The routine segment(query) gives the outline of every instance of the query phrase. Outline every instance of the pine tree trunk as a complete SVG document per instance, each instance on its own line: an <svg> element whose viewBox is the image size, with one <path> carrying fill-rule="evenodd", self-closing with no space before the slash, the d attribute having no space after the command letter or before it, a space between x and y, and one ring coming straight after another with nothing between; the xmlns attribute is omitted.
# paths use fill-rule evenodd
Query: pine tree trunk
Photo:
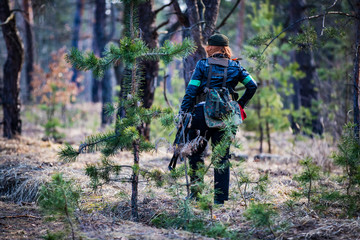
<svg viewBox="0 0 360 240"><path fill-rule="evenodd" d="M138 6L138 15L142 17L139 18L139 27L142 33L142 38L149 48L153 48L157 47L158 41L158 34L156 30L155 22L156 14L152 11L154 4L154 0L149 0L151 1L146 1ZM143 72L142 76L143 80L141 81L140 88L142 96L143 106L146 108L150 108L153 103L156 84L155 80L158 78L159 61L142 61L140 64ZM139 129L141 134L148 140L150 139L150 124L143 124Z"/></svg>
<svg viewBox="0 0 360 240"><path fill-rule="evenodd" d="M180 21L184 27L191 29L183 32L183 37L191 37L195 43L197 49L194 53L183 60L184 68L184 72L185 85L187 86L194 70L197 62L201 59L206 57L206 52L203 45L207 43L208 38L214 33L220 5L220 0L197 1L191 0L186 0L185 2L187 6L187 14L179 14L179 9L174 8ZM185 16L185 20L181 18Z"/></svg>
<svg viewBox="0 0 360 240"><path fill-rule="evenodd" d="M126 95L125 91L124 80L123 75L124 77L125 71L124 67L122 63L119 63L119 65L114 66L114 72L116 80L116 83L119 87L120 85L120 91L116 94L119 98L120 100L124 100ZM116 119L125 117L125 109L124 107L120 107L116 115Z"/></svg>
<svg viewBox="0 0 360 240"><path fill-rule="evenodd" d="M26 101L31 102L32 92L33 89L31 84L32 82L32 76L34 61L34 50L33 41L34 41L32 28L33 22L33 18L32 1L30 0L23 0L24 17L25 35L26 46L25 63L25 73L26 85L27 89L26 90Z"/></svg>
<svg viewBox="0 0 360 240"><path fill-rule="evenodd" d="M77 0L76 5L76 10L74 19L72 45L72 47L77 48L78 48L79 42L79 38L82 20L82 18L84 10L84 0ZM78 74L78 72L76 68L73 68L73 73L71 81L74 82L76 82Z"/></svg>
<svg viewBox="0 0 360 240"><path fill-rule="evenodd" d="M300 50L298 50L294 53L294 57L293 61L296 61L299 65L300 70L305 73L305 77L297 80L295 79L292 80L294 84L294 90L295 94L293 99L294 101L294 109L298 110L300 106L310 109L313 118L312 121L311 126L306 126L311 128L313 133L321 135L323 132L323 126L320 120L320 115L319 111L313 109L313 102L319 100L319 95L315 81L317 81L318 76L317 75L316 66L312 50L308 49L302 50L301 47L309 47L307 46L300 46ZM306 0L295 0L290 2L290 14L291 22L294 22L304 17L304 12L306 4ZM295 25L291 31L295 34L301 34L302 30L300 25ZM300 131L297 127L296 123L292 122L292 126L295 132Z"/></svg>
<svg viewBox="0 0 360 240"><path fill-rule="evenodd" d="M20 107L21 105L19 97L20 87L20 75L24 54L23 46L18 34L16 26L15 14L11 15L8 0L0 0L0 22L4 23L5 21L9 20L7 24L2 25L2 30L5 41L8 54L4 67L4 75L3 97L2 101L3 107L3 121L4 137L9 138L13 138L16 134L21 134L21 130Z"/></svg>
<svg viewBox="0 0 360 240"><path fill-rule="evenodd" d="M268 153L272 154L270 153L272 152L271 150L271 141L270 128L268 120L266 120L266 133L267 137L268 149Z"/></svg>
<svg viewBox="0 0 360 240"><path fill-rule="evenodd" d="M261 116L261 101L259 96L258 99L258 103L257 108L256 108L259 121L259 135L260 133L259 141L260 145L259 149L259 153L262 153L263 151L263 144L264 134L262 125Z"/></svg>
<svg viewBox="0 0 360 240"><path fill-rule="evenodd" d="M183 60L184 68L183 74L184 72L185 85L187 86L190 81L191 76L195 68L197 62L202 58L206 57L206 53L203 44L203 39L201 25L199 24L200 18L198 6L197 1L191 0L186 0L187 9L187 17L189 25L192 29L184 31L183 37L191 37L195 43L197 49L194 53Z"/></svg>
<svg viewBox="0 0 360 240"><path fill-rule="evenodd" d="M357 20L356 18L356 41L355 48L354 69L354 94L353 98L354 124L355 124L354 133L355 135L358 139L360 141L359 135L360 123L359 99L360 87L359 81L359 77L360 51L360 19L359 21L360 13L360 0L356 0L356 11L358 18Z"/></svg>
<svg viewBox="0 0 360 240"><path fill-rule="evenodd" d="M139 145L138 141L134 141L136 142L133 142L133 146L134 162L132 180L132 187L131 206L132 220L136 222L137 222L139 217L138 214L138 203L137 205L138 199L138 193L139 169L138 171L139 163Z"/></svg>
<svg viewBox="0 0 360 240"><path fill-rule="evenodd" d="M236 44L239 50L239 53L243 45L244 35L244 29L245 11L245 0L242 0L239 5L238 8L238 24L236 35Z"/></svg>
<svg viewBox="0 0 360 240"><path fill-rule="evenodd" d="M106 7L106 0L96 0L95 2L96 6L95 11L94 36L94 51L98 56L103 57L103 53L105 46L107 42L107 37L105 33L106 23L106 13L105 15ZM99 93L99 89L101 85L102 107L102 114L101 112L102 125L107 124L111 122L111 118L105 114L105 107L107 104L112 102L112 93L111 80L111 76L108 70L106 70L103 77L101 80L94 79L93 84L93 97L92 95L93 102L97 102L100 100Z"/></svg>
<svg viewBox="0 0 360 240"><path fill-rule="evenodd" d="M207 44L207 41L210 36L214 34L216 26L218 16L220 8L220 0L207 0L209 1L204 1L205 7L204 5L205 12L204 14L205 26L203 30L202 38L203 44ZM200 1L198 1L198 5Z"/></svg>

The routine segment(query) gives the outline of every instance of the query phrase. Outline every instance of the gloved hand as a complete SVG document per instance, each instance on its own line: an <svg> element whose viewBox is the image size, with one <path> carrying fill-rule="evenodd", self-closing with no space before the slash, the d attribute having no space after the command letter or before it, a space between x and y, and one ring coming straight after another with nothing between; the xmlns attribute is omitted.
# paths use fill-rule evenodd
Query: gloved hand
<svg viewBox="0 0 360 240"><path fill-rule="evenodd" d="M240 111L242 120L244 121L247 117L247 115L244 110L240 103L239 102Z"/></svg>

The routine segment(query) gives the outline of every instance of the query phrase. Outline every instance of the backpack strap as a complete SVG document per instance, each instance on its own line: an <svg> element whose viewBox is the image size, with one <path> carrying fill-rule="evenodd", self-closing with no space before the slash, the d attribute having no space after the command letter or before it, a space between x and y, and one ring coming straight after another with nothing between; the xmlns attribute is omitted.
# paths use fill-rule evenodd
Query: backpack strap
<svg viewBox="0 0 360 240"><path fill-rule="evenodd" d="M227 76L227 72L228 68L226 66L224 69L224 74L223 78L222 87L225 88L226 86Z"/></svg>
<svg viewBox="0 0 360 240"><path fill-rule="evenodd" d="M208 58L208 63L210 64L223 66L224 67L228 67L229 63L228 64L228 59L226 58L215 58L212 57Z"/></svg>
<svg viewBox="0 0 360 240"><path fill-rule="evenodd" d="M216 58L210 57L209 59L208 57L209 69L206 87L204 90L205 94L206 93L209 91L211 78L213 76L222 76L223 78L222 87L226 87L227 75L227 70L229 63L228 59L226 58ZM224 67L224 73L222 74L213 74L212 71L212 66L214 65L219 65Z"/></svg>
<svg viewBox="0 0 360 240"><path fill-rule="evenodd" d="M211 78L213 74L212 73L212 69L213 65L211 63L209 66L209 70L207 80L206 89L205 87L204 91L206 94L209 90Z"/></svg>

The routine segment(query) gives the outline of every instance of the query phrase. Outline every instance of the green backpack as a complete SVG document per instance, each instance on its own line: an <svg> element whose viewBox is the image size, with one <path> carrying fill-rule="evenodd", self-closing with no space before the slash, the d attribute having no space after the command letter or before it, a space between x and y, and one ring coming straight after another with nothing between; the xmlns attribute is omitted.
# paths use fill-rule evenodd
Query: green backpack
<svg viewBox="0 0 360 240"><path fill-rule="evenodd" d="M207 83L205 90L206 96L204 108L204 112L205 118L206 123L209 128L218 128L225 127L225 123L223 121L224 118L230 115L234 124L239 126L242 122L241 113L239 105L236 101L231 100L230 92L226 86L227 75L228 59L222 58L208 58L209 68ZM217 65L224 66L224 74L217 75L223 77L222 88L209 88L212 75L213 75L212 70L213 65Z"/></svg>

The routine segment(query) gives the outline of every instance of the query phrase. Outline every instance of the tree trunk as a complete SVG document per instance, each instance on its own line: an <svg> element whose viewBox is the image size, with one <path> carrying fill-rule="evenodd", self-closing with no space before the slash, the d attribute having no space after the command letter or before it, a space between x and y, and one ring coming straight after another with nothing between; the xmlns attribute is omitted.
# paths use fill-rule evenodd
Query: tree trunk
<svg viewBox="0 0 360 240"><path fill-rule="evenodd" d="M245 0L242 0L239 5L238 8L238 25L236 35L236 43L239 53L242 48L245 34L244 33L244 29L245 11Z"/></svg>
<svg viewBox="0 0 360 240"><path fill-rule="evenodd" d="M20 75L24 54L23 46L17 31L16 24L15 15L10 12L8 0L0 0L0 19L1 23L9 22L2 25L3 38L5 39L8 56L4 65L4 73L3 100L3 113L4 117L3 121L4 131L3 133L5 138L13 138L16 134L21 134L21 130L20 107L21 105L19 97L20 85Z"/></svg>
<svg viewBox="0 0 360 240"><path fill-rule="evenodd" d="M202 35L203 44L207 44L207 41L210 36L213 35L215 30L220 6L220 0L207 0L209 1L205 1L205 12L204 17L205 23L205 27L203 30L203 37ZM197 2L201 2L203 1L199 1Z"/></svg>
<svg viewBox="0 0 360 240"><path fill-rule="evenodd" d="M359 135L360 123L359 99L359 92L360 94L359 87L360 87L359 82L359 78L360 50L360 22L359 18L357 19L356 20L356 39L354 64L354 93L353 100L354 122L355 126L354 131L355 137L360 141ZM356 12L358 17L360 17L360 0L356 0Z"/></svg>
<svg viewBox="0 0 360 240"><path fill-rule="evenodd" d="M184 68L184 75L185 85L187 86L189 82L196 65L199 60L206 57L206 53L203 44L204 38L203 40L203 35L201 30L199 10L197 1L191 0L186 0L187 9L187 13L186 17L187 17L190 29L185 31L183 37L191 37L195 43L197 49L194 53L183 60ZM212 10L208 8L203 8L207 11Z"/></svg>
<svg viewBox="0 0 360 240"><path fill-rule="evenodd" d="M319 95L315 81L317 80L317 75L316 66L312 50L308 49L303 50L302 48L309 46L298 46L301 48L295 52L293 61L296 61L299 65L300 70L306 74L305 77L297 80L295 79L292 80L295 94L293 99L294 105L295 110L298 110L300 106L310 109L311 113L313 116L311 126L309 126L312 130L313 133L321 135L323 132L323 126L320 120L320 114L318 110L314 109L313 102L319 100ZM290 2L290 12L291 22L294 22L304 17L304 12L306 4L306 0L295 0ZM301 34L302 30L300 25L295 25L292 31L295 34ZM292 122L295 132L298 131L296 123Z"/></svg>
<svg viewBox="0 0 360 240"><path fill-rule="evenodd" d="M156 15L153 10L154 0L146 1L138 6L138 15L142 17L139 18L139 27L141 30L142 38L149 48L153 48L157 47L158 41L158 34L156 30L155 21ZM142 61L140 64L143 72L142 76L142 80L140 86L140 94L142 95L143 105L145 108L149 108L153 105L154 95L156 86L156 81L158 74L159 65L158 61ZM140 132L145 138L149 140L150 136L150 124L145 124L139 128Z"/></svg>
<svg viewBox="0 0 360 240"><path fill-rule="evenodd" d="M208 39L214 32L217 19L219 11L220 0L209 0L205 2L198 0L197 1L191 0L186 0L187 9L185 13L182 13L179 6L178 1L175 1L173 6L179 21L186 29L183 33L183 38L187 37L191 37L195 43L197 49L194 53L183 60L184 68L184 72L185 85L187 86L194 70L197 62L201 59L206 57L206 53L203 44L206 44Z"/></svg>
<svg viewBox="0 0 360 240"><path fill-rule="evenodd" d="M74 48L78 48L79 42L79 38L82 20L82 18L84 10L84 0L77 0L76 6L76 10L75 14L73 31L72 46ZM71 81L73 82L77 82L77 80L78 72L76 68L73 68L73 73ZM79 83L76 84L79 86Z"/></svg>
<svg viewBox="0 0 360 240"><path fill-rule="evenodd" d="M32 91L32 76L34 61L33 31L32 32L33 18L32 1L30 0L23 0L24 17L25 35L26 48L25 61L25 70L26 88L27 86L26 93L26 101L29 102L31 101Z"/></svg>
<svg viewBox="0 0 360 240"><path fill-rule="evenodd" d="M260 133L259 140L259 145L260 143L259 149L259 153L262 153L263 151L263 146L264 134L261 118L261 104L260 97L258 97L258 105L256 111L257 109L257 113L259 121L259 135Z"/></svg>
<svg viewBox="0 0 360 240"><path fill-rule="evenodd" d="M133 144L134 163L133 168L132 183L132 187L131 206L132 220L136 222L138 221L138 203L137 205L138 198L138 194L139 168L139 144L136 140Z"/></svg>
<svg viewBox="0 0 360 240"><path fill-rule="evenodd" d="M107 42L107 37L105 33L106 21L106 13L105 15L106 7L106 0L96 0L95 16L94 31L94 52L101 57L103 57L103 53L105 46ZM101 81L97 79L94 79L93 84L93 102L98 102L100 98L99 97L99 89L101 85L102 92L102 110L101 117L103 125L111 122L111 118L105 114L105 107L107 104L112 102L112 93L111 80L111 76L108 70L106 70Z"/></svg>

